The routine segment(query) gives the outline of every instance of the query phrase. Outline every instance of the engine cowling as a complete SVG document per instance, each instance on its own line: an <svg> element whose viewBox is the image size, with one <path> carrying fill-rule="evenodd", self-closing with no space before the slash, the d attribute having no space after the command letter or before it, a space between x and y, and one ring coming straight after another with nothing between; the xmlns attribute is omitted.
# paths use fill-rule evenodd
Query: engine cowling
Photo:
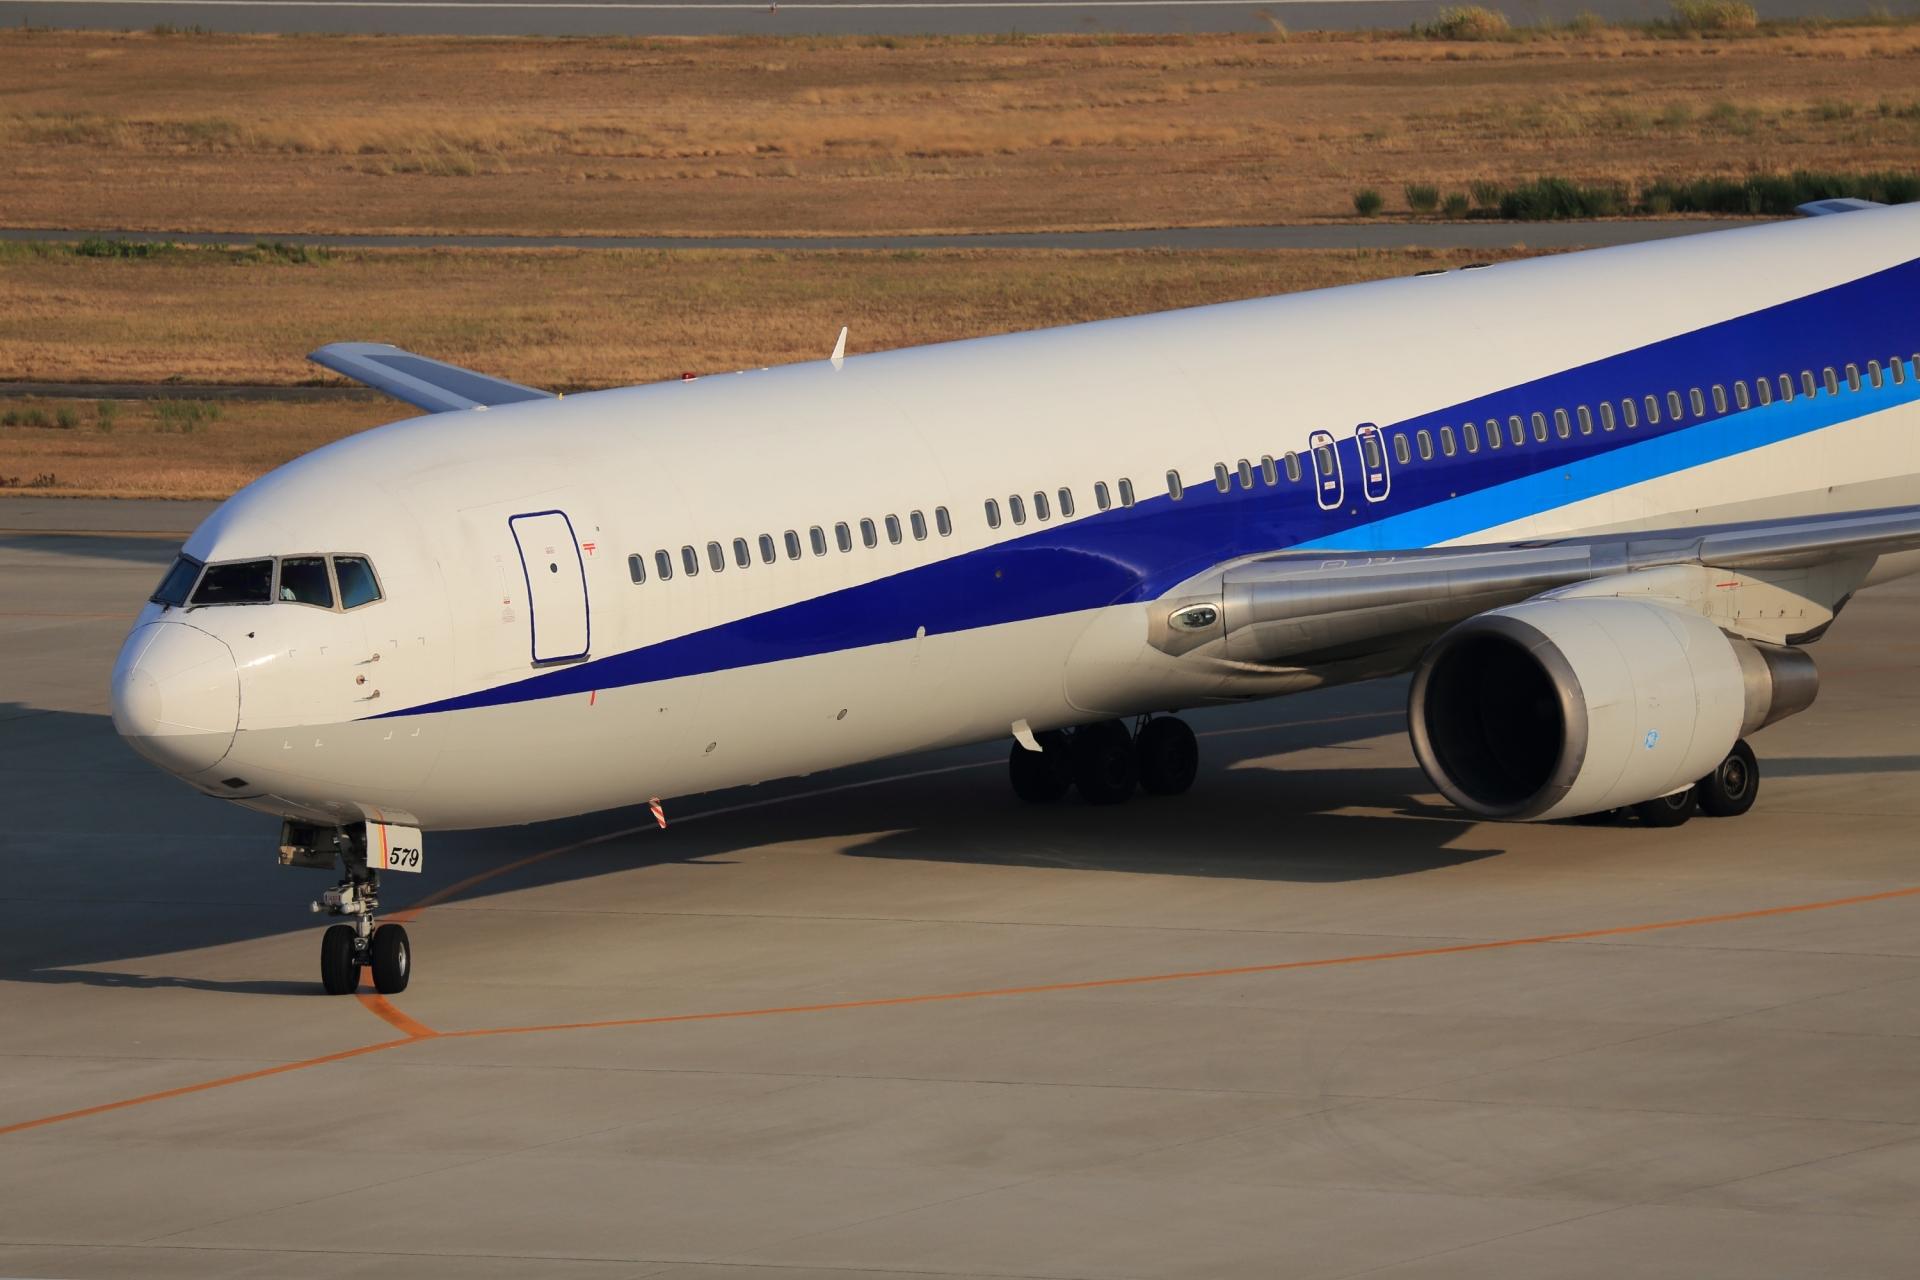
<svg viewBox="0 0 1920 1280"><path fill-rule="evenodd" d="M1812 662L1801 650L1759 646L1726 634L1704 616L1638 599L1615 597L1546 597L1480 614L1454 627L1430 648L1417 667L1410 695L1409 719L1414 751L1429 779L1456 805L1483 818L1548 821L1634 804L1678 791L1711 772L1743 735L1810 705L1818 686Z"/></svg>

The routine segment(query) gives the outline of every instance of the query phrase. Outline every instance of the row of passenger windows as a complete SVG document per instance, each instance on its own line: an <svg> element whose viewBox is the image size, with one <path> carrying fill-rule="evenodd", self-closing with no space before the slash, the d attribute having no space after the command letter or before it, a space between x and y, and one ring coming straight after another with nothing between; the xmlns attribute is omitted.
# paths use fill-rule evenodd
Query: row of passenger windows
<svg viewBox="0 0 1920 1280"><path fill-rule="evenodd" d="M746 569L754 563L756 549L761 564L776 564L783 550L788 561L799 561L809 548L814 556L826 556L829 545L827 530L821 526L811 526L804 541L799 531L788 529L779 538L764 532L753 541L741 536L731 540L731 560L737 568ZM857 521L859 541L867 549L877 548L883 533L888 544L901 545L909 535L915 541L924 541L931 535L927 514L913 509L903 523L899 515L887 514L878 524L869 517ZM705 560L711 572L723 572L728 566L728 548L717 540L705 543ZM679 549L679 568L688 578L700 574L702 558L699 548L689 544ZM675 571L675 556L667 549L653 552L653 574L659 581L671 580ZM856 531L848 522L833 525L833 544L842 552L852 552ZM942 537L952 536L953 523L945 506L933 510L931 531ZM648 567L645 556L635 552L628 557L630 580L637 585L647 581Z"/></svg>
<svg viewBox="0 0 1920 1280"><path fill-rule="evenodd" d="M1684 394L1676 390L1613 401L1518 415L1459 425L1394 433L1392 445L1396 462L1405 466L1417 455L1424 461L1443 456L1522 446L1530 439L1539 443L1595 432L1637 428L1643 420L1648 425L1706 418L1710 402L1715 415L1819 394L1838 395L1843 383L1848 391L1905 384L1910 376L1920 379L1920 352L1910 362L1896 356L1884 366L1877 360L1813 371L1757 378L1690 390ZM1233 468L1222 462L1214 466L1214 487L1228 493L1237 481L1241 489L1253 489L1256 475L1267 487L1278 484L1278 470L1283 468L1289 482L1299 482L1304 472L1298 455L1288 452L1278 463L1269 455L1256 464L1242 458ZM1376 470L1384 463L1380 433L1364 430L1357 439L1364 466ZM1315 470L1323 477L1334 475L1336 464L1333 445L1313 448ZM1180 501L1185 490L1179 471L1167 472L1169 497Z"/></svg>
<svg viewBox="0 0 1920 1280"><path fill-rule="evenodd" d="M1054 518L1056 498L1059 518L1070 518L1077 512L1072 488L1060 487L1051 498L1046 490L1035 491L1031 496L1032 517L1036 522L1044 523ZM1094 482L1093 491L1096 509L1104 511L1116 506L1132 507L1136 501L1134 487L1130 479L1122 478L1111 489L1105 481ZM1012 494L1007 498L1006 517L1015 526L1025 525L1028 518L1028 499L1020 494ZM999 499L989 498L983 503L988 528L997 529L1004 523Z"/></svg>

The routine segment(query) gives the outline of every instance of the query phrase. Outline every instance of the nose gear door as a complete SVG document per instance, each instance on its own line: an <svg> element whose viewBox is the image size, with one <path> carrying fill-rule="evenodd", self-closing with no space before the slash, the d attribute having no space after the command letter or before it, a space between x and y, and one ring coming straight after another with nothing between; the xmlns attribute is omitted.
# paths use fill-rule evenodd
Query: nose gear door
<svg viewBox="0 0 1920 1280"><path fill-rule="evenodd" d="M586 659L590 649L590 608L584 562L572 524L563 511L553 510L511 516L508 522L518 548L527 590L531 660L535 666Z"/></svg>

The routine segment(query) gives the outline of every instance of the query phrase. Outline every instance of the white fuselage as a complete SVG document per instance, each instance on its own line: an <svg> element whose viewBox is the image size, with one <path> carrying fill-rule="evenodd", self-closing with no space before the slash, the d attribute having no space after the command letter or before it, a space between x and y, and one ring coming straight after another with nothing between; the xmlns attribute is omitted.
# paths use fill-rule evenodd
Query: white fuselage
<svg viewBox="0 0 1920 1280"><path fill-rule="evenodd" d="M141 749L207 793L310 822L351 823L378 809L435 829L520 823L757 781L1010 733L1382 673L1364 663L1240 685L1217 672L1191 675L1146 643L1150 601L1233 557L1303 546L1364 551L1756 519L1920 502L1920 336L1911 263L1920 253L1920 210L1905 207L1001 337L407 420L339 442L270 473L226 502L185 545L198 562L353 553L377 568L383 599L346 611L290 602L146 608L116 672L116 714ZM1598 404L1657 397L1662 422L1601 423ZM1316 475L1309 434L1336 438L1329 473ZM1355 440L1361 422L1383 429L1377 466ZM213 643L231 653L230 689Z"/></svg>

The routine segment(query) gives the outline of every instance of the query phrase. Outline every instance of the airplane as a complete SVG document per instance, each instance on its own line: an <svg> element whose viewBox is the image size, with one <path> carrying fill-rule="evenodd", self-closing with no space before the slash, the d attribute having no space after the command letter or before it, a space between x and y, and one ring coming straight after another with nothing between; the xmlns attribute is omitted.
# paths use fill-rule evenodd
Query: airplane
<svg viewBox="0 0 1920 1280"><path fill-rule="evenodd" d="M381 873L420 870L423 832L520 824L682 796L937 748L1010 738L1009 782L1023 801L1108 803L1185 792L1197 776L1196 736L1174 712L1413 672L1407 714L1417 760L1446 800L1477 820L1546 821L1631 813L1652 827L1748 811L1761 779L1748 737L1813 702L1819 677L1807 652L1856 592L1920 569L1920 208L1841 203L1836 215L883 353L814 362L561 397L376 343L334 343L310 358L428 412L330 444L247 485L195 530L134 624L112 674L113 723L134 749L202 793L282 818L280 861L340 874L323 899L322 988L404 990L414 961L403 926L376 921Z"/></svg>

